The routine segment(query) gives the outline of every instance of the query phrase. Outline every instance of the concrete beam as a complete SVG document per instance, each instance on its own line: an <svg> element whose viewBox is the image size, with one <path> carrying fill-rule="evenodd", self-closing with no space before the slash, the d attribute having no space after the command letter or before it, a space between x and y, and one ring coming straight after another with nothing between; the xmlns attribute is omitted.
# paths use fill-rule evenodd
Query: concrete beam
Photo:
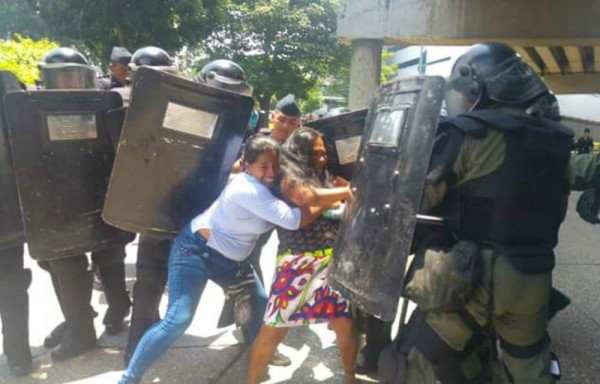
<svg viewBox="0 0 600 384"><path fill-rule="evenodd" d="M468 45L479 42L492 40L505 42L514 46L547 46L600 45L600 30L597 26L600 19L600 1L594 0L500 0L341 0L338 16L338 36L345 40L364 39L382 39L387 44L430 45Z"/></svg>
<svg viewBox="0 0 600 384"><path fill-rule="evenodd" d="M600 47L596 46L593 48L594 54L594 71L596 72L600 72Z"/></svg>
<svg viewBox="0 0 600 384"><path fill-rule="evenodd" d="M381 66L382 44L381 40L354 40L352 44L352 54L350 68L350 79L349 100L348 107L352 110L369 107L373 96L377 89L380 83Z"/></svg>
<svg viewBox="0 0 600 384"><path fill-rule="evenodd" d="M579 48L572 46L564 47L565 53L569 62L569 65L573 73L581 73L584 71L583 67L581 54Z"/></svg>
<svg viewBox="0 0 600 384"><path fill-rule="evenodd" d="M600 73L589 74L581 73L579 74L569 74L565 75L555 74L546 75L543 78L547 86L556 94L581 94L600 93Z"/></svg>
<svg viewBox="0 0 600 384"><path fill-rule="evenodd" d="M546 67L545 73L561 73L561 69L558 63L554 57L549 47L541 46L537 46L535 49L542 59Z"/></svg>
<svg viewBox="0 0 600 384"><path fill-rule="evenodd" d="M525 62L537 73L541 73L541 69L538 65L537 63L525 49L526 48L520 47L514 47L516 52L520 55Z"/></svg>

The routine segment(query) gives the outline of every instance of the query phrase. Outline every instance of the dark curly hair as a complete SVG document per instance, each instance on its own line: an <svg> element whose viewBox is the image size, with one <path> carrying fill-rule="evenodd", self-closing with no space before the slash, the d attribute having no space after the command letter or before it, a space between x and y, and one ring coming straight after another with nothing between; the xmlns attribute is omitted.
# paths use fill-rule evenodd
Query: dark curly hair
<svg viewBox="0 0 600 384"><path fill-rule="evenodd" d="M323 139L323 135L319 132L309 127L301 127L294 131L282 146L281 151L281 168L282 176L287 177L290 182L318 187L325 187L330 186L332 180L330 175L325 168L318 168L314 162L313 157L313 146L316 139L319 138Z"/></svg>

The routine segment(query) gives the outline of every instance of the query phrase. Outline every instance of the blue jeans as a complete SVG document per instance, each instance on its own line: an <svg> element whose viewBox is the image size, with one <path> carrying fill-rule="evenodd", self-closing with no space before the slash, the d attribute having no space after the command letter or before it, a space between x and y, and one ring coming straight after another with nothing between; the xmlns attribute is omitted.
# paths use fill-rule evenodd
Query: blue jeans
<svg viewBox="0 0 600 384"><path fill-rule="evenodd" d="M167 312L163 320L153 325L144 335L140 341L130 361L127 369L119 383L138 383L149 366L159 359L178 338L182 336L192 321L202 293L209 279L224 288L243 280L254 271L248 261L238 262L228 259L216 251L206 246L206 240L196 233L192 233L189 224L181 232L174 243L170 254L168 272L168 288L169 300ZM254 340L262 324L262 319L266 305L266 292L254 273L255 281L252 304L251 319L247 326L249 337Z"/></svg>

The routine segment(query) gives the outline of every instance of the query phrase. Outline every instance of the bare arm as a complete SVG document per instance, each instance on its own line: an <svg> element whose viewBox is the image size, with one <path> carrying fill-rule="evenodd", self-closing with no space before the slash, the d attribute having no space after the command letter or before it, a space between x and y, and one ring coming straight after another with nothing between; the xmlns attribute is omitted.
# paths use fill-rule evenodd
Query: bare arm
<svg viewBox="0 0 600 384"><path fill-rule="evenodd" d="M348 186L331 188L316 188L300 185L292 185L288 183L287 179L283 179L281 183L281 190L283 195L299 207L301 211L301 218L300 227L305 227L321 216L323 212L336 203L342 200L349 200L353 197L349 184Z"/></svg>
<svg viewBox="0 0 600 384"><path fill-rule="evenodd" d="M350 182L342 177L336 176L333 181L333 185L336 187L350 186Z"/></svg>

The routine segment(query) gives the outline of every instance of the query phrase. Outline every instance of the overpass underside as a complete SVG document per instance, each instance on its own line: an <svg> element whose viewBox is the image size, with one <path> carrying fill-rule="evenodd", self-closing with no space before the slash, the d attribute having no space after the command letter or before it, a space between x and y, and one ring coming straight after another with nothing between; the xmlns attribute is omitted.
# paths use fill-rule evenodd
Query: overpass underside
<svg viewBox="0 0 600 384"><path fill-rule="evenodd" d="M512 45L533 68L541 74L551 89L558 93L600 93L600 0L411 0L341 0L338 16L338 35L341 39L352 42L354 50L351 73L367 73L367 81L372 83L374 76L370 74L374 70L366 68L368 64L380 66L375 57L369 58L370 52L380 52L381 45L395 44L412 45L469 45L484 41L499 41ZM355 99L365 92L354 91ZM353 97L352 82L351 78L351 105Z"/></svg>

